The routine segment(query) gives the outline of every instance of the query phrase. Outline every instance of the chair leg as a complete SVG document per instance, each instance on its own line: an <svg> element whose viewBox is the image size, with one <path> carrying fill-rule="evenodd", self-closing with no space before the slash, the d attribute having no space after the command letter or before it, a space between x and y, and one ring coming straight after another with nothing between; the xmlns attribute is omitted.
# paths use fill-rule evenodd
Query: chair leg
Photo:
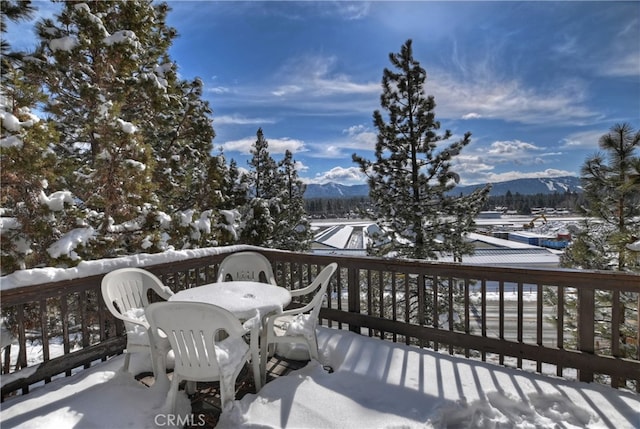
<svg viewBox="0 0 640 429"><path fill-rule="evenodd" d="M319 354L318 350L317 345L314 341L311 341L307 340L307 343L311 360L315 360L319 362Z"/></svg>
<svg viewBox="0 0 640 429"><path fill-rule="evenodd" d="M235 384L238 376L234 376L229 380L225 380L225 376L221 376L219 384L220 384L220 391L221 409L224 410L226 404L235 399Z"/></svg>
<svg viewBox="0 0 640 429"><path fill-rule="evenodd" d="M265 325L260 333L260 353L259 358L260 366L259 370L260 374L260 385L263 386L266 384L266 364L268 359L268 355L269 343L268 345L269 336Z"/></svg>
<svg viewBox="0 0 640 429"><path fill-rule="evenodd" d="M316 330L315 325L313 329L313 334L312 338L308 339L307 340L309 348L310 357L315 360L319 362L320 361L319 357L318 346Z"/></svg>
<svg viewBox="0 0 640 429"><path fill-rule="evenodd" d="M178 389L180 381L179 376L174 372L170 388L167 395L165 406L170 406L170 413L175 416L176 413L176 406Z"/></svg>
<svg viewBox="0 0 640 429"><path fill-rule="evenodd" d="M123 368L123 372L128 372L129 368L131 354L127 351L125 351L125 355Z"/></svg>
<svg viewBox="0 0 640 429"><path fill-rule="evenodd" d="M167 389L169 383L169 379L167 375L166 368L167 355L171 347L165 347L168 346L164 344L160 344L157 348L152 346L150 348L152 363L152 368L154 375L155 380L154 385L162 389Z"/></svg>
<svg viewBox="0 0 640 429"><path fill-rule="evenodd" d="M260 366L260 360L259 355L260 354L256 353L251 355L251 362L253 371L253 375L256 393L261 389L262 385L262 378Z"/></svg>

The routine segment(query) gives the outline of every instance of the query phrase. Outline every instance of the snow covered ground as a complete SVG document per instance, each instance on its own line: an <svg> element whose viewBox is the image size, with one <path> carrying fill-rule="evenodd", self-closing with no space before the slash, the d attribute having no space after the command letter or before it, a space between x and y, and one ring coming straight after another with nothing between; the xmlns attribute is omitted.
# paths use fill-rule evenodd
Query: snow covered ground
<svg viewBox="0 0 640 429"><path fill-rule="evenodd" d="M421 428L482 427L527 428L559 427L566 428L640 428L640 395L600 385L569 381L392 343L335 329L319 328L319 344L324 362L334 368L331 374L315 363L268 383L258 394L249 394L224 410L218 428L254 427L267 428L292 427L299 428L390 427ZM166 427L178 420L167 415L163 407L164 392L144 386L120 371L122 360L121 356L70 377L34 389L27 395L13 398L3 402L0 423L3 428L149 428ZM200 418L191 414L187 398L181 392L179 404L182 422L186 419L197 426Z"/></svg>

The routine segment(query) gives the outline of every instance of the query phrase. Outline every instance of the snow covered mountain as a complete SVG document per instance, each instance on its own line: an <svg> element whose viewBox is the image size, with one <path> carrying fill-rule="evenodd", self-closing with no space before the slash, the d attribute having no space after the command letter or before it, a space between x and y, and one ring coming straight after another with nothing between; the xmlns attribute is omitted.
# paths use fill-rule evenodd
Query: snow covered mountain
<svg viewBox="0 0 640 429"><path fill-rule="evenodd" d="M548 178L518 179L509 181L493 183L489 196L496 196L505 195L509 190L513 194L518 193L522 195L547 194L571 192L581 193L582 189L579 177L567 176L564 177ZM471 185L469 186L459 186L455 188L455 193L460 193L467 194L482 185Z"/></svg>
<svg viewBox="0 0 640 429"><path fill-rule="evenodd" d="M509 181L493 183L493 185L490 195L494 196L505 195L509 190L513 194L519 193L523 195L563 193L568 192L582 192L580 181L579 177L568 176L563 177L549 178L518 179ZM321 198L336 198L367 197L369 189L367 185L353 185L349 186L331 182L326 184L308 184L307 189L304 195L304 199ZM483 185L456 186L454 193L457 194L461 193L465 195L470 193L475 189Z"/></svg>
<svg viewBox="0 0 640 429"><path fill-rule="evenodd" d="M362 197L368 197L369 187L367 184L357 185L344 185L332 182L324 184L308 184L304 196L305 199L320 198L339 198Z"/></svg>

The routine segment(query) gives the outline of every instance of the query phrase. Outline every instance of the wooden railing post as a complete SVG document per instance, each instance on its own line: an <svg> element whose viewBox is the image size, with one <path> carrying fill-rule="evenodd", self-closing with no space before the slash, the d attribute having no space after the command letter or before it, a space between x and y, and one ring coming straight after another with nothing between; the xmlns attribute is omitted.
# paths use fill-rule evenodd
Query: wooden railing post
<svg viewBox="0 0 640 429"><path fill-rule="evenodd" d="M359 269L352 266L348 267L348 311L351 313L360 314L360 297L359 274ZM349 330L356 333L360 333L360 326L349 323Z"/></svg>
<svg viewBox="0 0 640 429"><path fill-rule="evenodd" d="M582 288L577 291L578 295L578 299L577 303L578 307L577 311L578 335L578 350L585 353L594 354L595 350L594 344L595 330L595 293L594 289ZM586 369L578 369L578 380L585 382L593 382L593 371Z"/></svg>

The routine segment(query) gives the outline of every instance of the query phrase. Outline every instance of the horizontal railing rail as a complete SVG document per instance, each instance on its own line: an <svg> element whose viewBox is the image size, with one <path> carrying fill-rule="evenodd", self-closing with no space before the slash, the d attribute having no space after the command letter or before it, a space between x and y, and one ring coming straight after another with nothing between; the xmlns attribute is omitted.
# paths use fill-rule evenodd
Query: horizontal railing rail
<svg viewBox="0 0 640 429"><path fill-rule="evenodd" d="M305 287L325 265L335 261L339 265L320 315L323 325L419 347L427 347L472 358L585 381L596 381L640 391L640 361L638 325L638 308L640 304L640 275L616 272L498 267L334 255L318 255L256 248L272 261L278 284L291 289ZM2 399L16 391L28 392L30 386L64 376L120 353L125 346L123 325L106 310L99 291L102 273L74 279L2 290L1 303L2 316L16 339L18 352L11 355L7 347L3 354ZM229 253L246 247L233 245L206 256L145 266L174 291L212 282L216 275L219 262ZM40 362L27 362L28 347L41 347Z"/></svg>

